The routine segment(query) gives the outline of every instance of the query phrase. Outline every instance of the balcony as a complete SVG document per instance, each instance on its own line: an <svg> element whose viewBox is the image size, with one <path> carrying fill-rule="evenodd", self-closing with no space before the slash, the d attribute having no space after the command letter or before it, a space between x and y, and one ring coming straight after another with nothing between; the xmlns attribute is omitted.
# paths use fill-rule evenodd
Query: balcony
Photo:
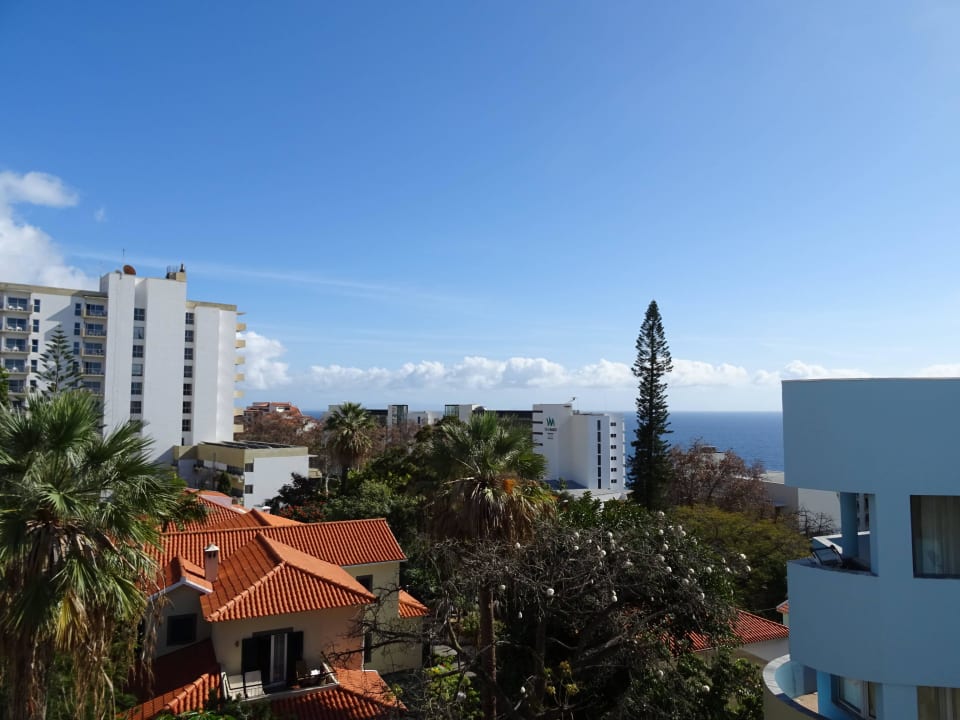
<svg viewBox="0 0 960 720"><path fill-rule="evenodd" d="M96 309L88 306L84 308L83 315L84 318L88 318L99 319L107 317L107 313L106 309Z"/></svg>
<svg viewBox="0 0 960 720"><path fill-rule="evenodd" d="M6 324L2 327L2 331L6 333L26 334L30 331L26 324L21 325L17 324Z"/></svg>
<svg viewBox="0 0 960 720"><path fill-rule="evenodd" d="M99 326L94 327L84 326L82 330L82 337L106 337L106 328Z"/></svg>
<svg viewBox="0 0 960 720"><path fill-rule="evenodd" d="M18 381L8 381L8 392L12 395L21 395L26 394L27 390L25 381L22 380Z"/></svg>
<svg viewBox="0 0 960 720"><path fill-rule="evenodd" d="M242 702L260 700L266 697L273 699L314 692L318 689L333 687L338 685L335 673L325 658L311 662L302 660L297 662L295 670L291 673L288 680L282 680L265 686L262 679L262 672L258 670L235 674L221 673L222 684L226 697L237 698Z"/></svg>
<svg viewBox="0 0 960 720"><path fill-rule="evenodd" d="M16 365L4 365L3 369L9 376L25 375L28 373L28 369L25 363L23 363Z"/></svg>
<svg viewBox="0 0 960 720"><path fill-rule="evenodd" d="M102 347L97 348L93 348L85 346L81 348L81 356L102 357L106 354Z"/></svg>
<svg viewBox="0 0 960 720"><path fill-rule="evenodd" d="M7 312L11 312L23 314L30 314L30 307L28 302L22 305L16 304L12 304L8 301L7 303L3 305L2 309Z"/></svg>
<svg viewBox="0 0 960 720"><path fill-rule="evenodd" d="M243 373L237 373L235 376L235 381L238 382L243 382L245 379L245 374Z"/></svg>
<svg viewBox="0 0 960 720"><path fill-rule="evenodd" d="M818 693L816 672L810 668L791 660L790 655L785 655L770 662L763 670L763 693L764 717L768 720L808 720L812 718L824 718L818 712Z"/></svg>
<svg viewBox="0 0 960 720"><path fill-rule="evenodd" d="M247 326L245 322L238 322L236 326L236 332L243 332L247 330Z"/></svg>
<svg viewBox="0 0 960 720"><path fill-rule="evenodd" d="M84 364L82 371L82 375L87 376L104 376L104 367L95 365L90 365Z"/></svg>
<svg viewBox="0 0 960 720"><path fill-rule="evenodd" d="M246 348L246 340L244 339L237 339L235 342L235 348L237 349L241 349Z"/></svg>
<svg viewBox="0 0 960 720"><path fill-rule="evenodd" d="M245 364L246 360L244 355L239 355L235 357L235 365L241 365Z"/></svg>
<svg viewBox="0 0 960 720"><path fill-rule="evenodd" d="M8 345L3 346L2 350L4 353L27 354L28 350L26 344L20 345Z"/></svg>

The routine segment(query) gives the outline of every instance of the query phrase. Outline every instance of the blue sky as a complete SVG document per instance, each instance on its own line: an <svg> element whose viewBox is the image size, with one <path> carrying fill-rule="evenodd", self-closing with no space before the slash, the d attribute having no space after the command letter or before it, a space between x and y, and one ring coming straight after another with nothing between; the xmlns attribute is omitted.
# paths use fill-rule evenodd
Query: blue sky
<svg viewBox="0 0 960 720"><path fill-rule="evenodd" d="M183 261L192 299L237 303L248 322L247 399L291 400L308 409L346 400L434 408L451 401L512 408L576 397L584 409L632 406L634 343L647 303L658 300L675 363L669 399L674 410L778 410L780 378L960 374L958 226L960 221L960 6L950 2L713 2L81 3L5 0L0 12L0 280L87 284L126 261L150 276Z"/></svg>

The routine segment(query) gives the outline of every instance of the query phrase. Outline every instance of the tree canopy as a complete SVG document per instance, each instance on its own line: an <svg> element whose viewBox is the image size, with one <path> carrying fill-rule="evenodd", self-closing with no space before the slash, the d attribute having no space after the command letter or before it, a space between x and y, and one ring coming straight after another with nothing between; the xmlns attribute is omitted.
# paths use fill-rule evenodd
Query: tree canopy
<svg viewBox="0 0 960 720"><path fill-rule="evenodd" d="M43 394L51 395L68 390L74 390L82 388L82 375L80 365L61 326L58 325L40 358L42 368L38 374L43 384Z"/></svg>
<svg viewBox="0 0 960 720"><path fill-rule="evenodd" d="M0 408L0 670L7 695L5 714L11 720L44 719L52 668L58 657L71 661L76 718L89 709L98 715L110 712L113 697L104 665L108 663L117 638L127 637L126 651L129 659L136 637L124 630L135 627L146 611L145 584L155 577L155 563L146 548L158 542L161 523L177 516L181 490L165 468L159 468L149 460L148 441L139 435L139 425L128 423L101 437L99 411L93 395L77 390L34 399L28 412Z"/></svg>

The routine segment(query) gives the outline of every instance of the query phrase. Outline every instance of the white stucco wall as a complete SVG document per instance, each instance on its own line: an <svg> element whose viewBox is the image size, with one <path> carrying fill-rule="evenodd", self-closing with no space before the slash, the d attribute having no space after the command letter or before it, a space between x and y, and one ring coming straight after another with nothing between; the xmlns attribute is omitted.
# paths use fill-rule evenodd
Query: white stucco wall
<svg viewBox="0 0 960 720"><path fill-rule="evenodd" d="M955 653L947 639L960 636L960 578L914 578L910 502L910 495L960 495L960 467L955 458L956 438L960 429L960 379L837 380L785 382L783 386L785 464L787 484L812 489L875 494L871 515L872 574L824 568L802 560L788 564L792 660L826 673L889 685L889 706L905 712L898 688L920 685L957 686Z"/></svg>
<svg viewBox="0 0 960 720"><path fill-rule="evenodd" d="M307 477L309 471L309 456L306 448L300 448L301 453L296 455L264 456L248 452L248 462L253 461L253 470L244 472L244 491L243 501L245 507L254 507L263 505L266 501L275 496L283 485L291 483L293 472ZM252 485L252 492L247 494L246 489Z"/></svg>

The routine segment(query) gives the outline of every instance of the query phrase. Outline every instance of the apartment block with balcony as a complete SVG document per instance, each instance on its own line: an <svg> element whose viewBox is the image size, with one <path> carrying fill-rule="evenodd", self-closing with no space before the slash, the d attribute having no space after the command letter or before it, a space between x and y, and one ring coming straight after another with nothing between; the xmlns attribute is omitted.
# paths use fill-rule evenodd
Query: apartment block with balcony
<svg viewBox="0 0 960 720"><path fill-rule="evenodd" d="M590 490L594 493L625 492L625 429L622 415L608 413L575 411L571 403L561 404L534 404L533 409L533 437L536 451L545 456L547 463L546 479L553 483L564 482L568 487Z"/></svg>
<svg viewBox="0 0 960 720"><path fill-rule="evenodd" d="M144 434L152 439L158 461L172 461L174 447L206 441L233 440L236 367L240 362L236 306L187 300L186 270L171 267L162 278L139 277L129 265L122 270L102 276L98 290L69 289L0 282L0 364L11 373L10 390L14 406L23 406L30 391L42 389L40 355L59 326L70 341L83 375L83 386L103 399L104 425L110 428L131 418L144 421Z"/></svg>
<svg viewBox="0 0 960 720"><path fill-rule="evenodd" d="M960 473L955 455L960 399L960 379L865 379L784 382L783 387L785 472L787 485L839 493L841 522L839 535L814 540L811 557L789 563L790 653L770 663L765 670L765 712L768 719L809 717L932 720L960 718L960 682L952 640L960 636Z"/></svg>

